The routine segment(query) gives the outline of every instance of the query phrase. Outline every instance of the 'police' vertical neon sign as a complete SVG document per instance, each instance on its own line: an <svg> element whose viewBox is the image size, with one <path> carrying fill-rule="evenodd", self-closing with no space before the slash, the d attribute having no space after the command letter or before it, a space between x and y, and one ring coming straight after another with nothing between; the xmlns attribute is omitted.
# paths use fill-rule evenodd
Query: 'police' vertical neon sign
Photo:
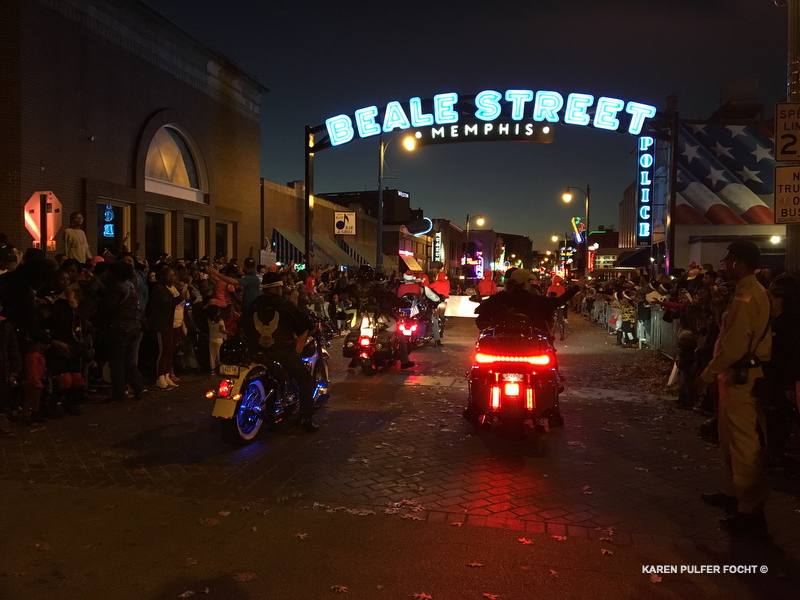
<svg viewBox="0 0 800 600"><path fill-rule="evenodd" d="M648 246L652 245L652 218L653 184L655 168L654 151L654 138L647 136L639 137L638 152L637 204L636 237L636 247Z"/></svg>

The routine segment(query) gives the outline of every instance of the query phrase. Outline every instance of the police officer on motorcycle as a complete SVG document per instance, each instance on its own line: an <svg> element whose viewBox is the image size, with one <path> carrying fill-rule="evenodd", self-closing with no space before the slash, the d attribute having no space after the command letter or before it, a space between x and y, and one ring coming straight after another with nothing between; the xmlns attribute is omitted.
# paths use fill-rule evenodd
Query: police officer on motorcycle
<svg viewBox="0 0 800 600"><path fill-rule="evenodd" d="M253 302L245 308L239 323L243 330L245 341L251 353L261 352L267 359L280 363L291 378L299 384L300 390L299 415L298 426L308 432L316 432L320 427L312 422L314 406L313 396L315 383L312 375L302 361L300 353L305 345L311 325L307 315L303 314L294 304L284 299L282 295L283 282L279 273L266 273L262 281L263 293Z"/></svg>
<svg viewBox="0 0 800 600"><path fill-rule="evenodd" d="M408 308L407 302L386 289L387 276L382 273L375 274L373 269L368 265L362 265L358 271L355 294L360 305L374 304L380 309L382 318L387 319L386 331L392 334L394 339L398 342L398 347L402 370L414 367L415 363L409 360L407 342L404 335L398 332L397 320L393 313L395 309ZM357 359L353 359L348 367L355 368Z"/></svg>
<svg viewBox="0 0 800 600"><path fill-rule="evenodd" d="M397 296L401 298L407 294L414 294L419 297L421 305L421 310L426 320L431 322L434 341L437 346L441 346L441 339L438 319L433 318L433 311L443 300L443 296L435 292L431 288L420 283L411 271L407 271L403 277L403 282L399 287L397 291Z"/></svg>
<svg viewBox="0 0 800 600"><path fill-rule="evenodd" d="M523 269L514 269L511 273L507 272L505 279L505 290L490 297L474 309L477 315L476 324L479 329L484 329L493 325L510 315L517 314L523 314L530 319L534 327L544 332L549 332L548 325L555 309L566 304L573 297L586 285L586 278L580 279L575 285L571 285L561 296L553 297L544 297L531 292L533 277L529 270Z"/></svg>

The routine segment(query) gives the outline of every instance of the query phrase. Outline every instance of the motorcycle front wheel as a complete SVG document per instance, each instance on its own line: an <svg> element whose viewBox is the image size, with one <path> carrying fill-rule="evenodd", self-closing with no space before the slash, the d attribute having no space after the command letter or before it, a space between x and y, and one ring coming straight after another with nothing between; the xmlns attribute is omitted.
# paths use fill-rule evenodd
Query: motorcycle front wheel
<svg viewBox="0 0 800 600"><path fill-rule="evenodd" d="M259 380L250 381L244 394L237 404L233 418L222 420L222 434L223 440L232 445L245 445L251 443L259 433L264 423L263 413L266 403L266 393L263 383Z"/></svg>
<svg viewBox="0 0 800 600"><path fill-rule="evenodd" d="M320 356L314 366L313 375L315 383L314 397L315 403L320 402L320 395L323 395L327 396L330 382L329 377L329 368L327 360Z"/></svg>

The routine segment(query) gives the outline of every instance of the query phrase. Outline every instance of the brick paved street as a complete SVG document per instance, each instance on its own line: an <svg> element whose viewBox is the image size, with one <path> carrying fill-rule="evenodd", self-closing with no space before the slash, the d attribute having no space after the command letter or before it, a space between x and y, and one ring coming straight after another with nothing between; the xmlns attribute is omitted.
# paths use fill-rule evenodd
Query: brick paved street
<svg viewBox="0 0 800 600"><path fill-rule="evenodd" d="M33 489L44 484L71 489L122 491L197 501L248 503L363 515L377 513L374 518L419 520L513 530L522 535L548 534L588 540L606 538L621 546L707 547L724 554L731 547L729 535L717 528L718 511L699 503L699 493L717 489L720 470L719 451L696 436L702 416L672 408L672 397L643 394L634 380L623 390L568 386L561 403L566 426L522 441L510 441L493 432L477 434L461 416L466 394L465 375L476 331L471 323L452 319L443 348L425 348L411 355L418 367L407 372L396 369L370 377L346 369L336 340L332 348L334 382L331 401L317 414L321 432L306 436L284 423L245 449L231 449L220 440L217 424L209 417L211 404L203 394L214 382L210 377L186 377L177 392L150 393L140 402L117 405L89 404L79 418L66 417L29 430L17 427L17 437L0 440L0 480ZM611 347L612 336L574 317L567 341L559 344L559 356L569 384L597 356L625 367L644 359L644 353ZM767 514L774 545L794 563L800 555L800 485L785 474L776 474Z"/></svg>

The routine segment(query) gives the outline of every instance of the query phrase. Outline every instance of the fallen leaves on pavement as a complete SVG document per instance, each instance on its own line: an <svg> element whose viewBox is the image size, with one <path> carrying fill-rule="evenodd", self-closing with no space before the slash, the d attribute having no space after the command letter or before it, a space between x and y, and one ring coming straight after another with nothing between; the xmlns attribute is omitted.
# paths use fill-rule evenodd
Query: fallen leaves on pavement
<svg viewBox="0 0 800 600"><path fill-rule="evenodd" d="M233 575L233 579L240 582L247 582L255 580L258 576L252 572L240 572Z"/></svg>
<svg viewBox="0 0 800 600"><path fill-rule="evenodd" d="M332 587L331 585L331 590L338 593L347 593L349 589L345 586L341 585L333 585Z"/></svg>
<svg viewBox="0 0 800 600"><path fill-rule="evenodd" d="M183 599L188 598L196 594L209 594L210 590L207 586L202 590L196 591L192 590L188 590L178 596L179 599Z"/></svg>

